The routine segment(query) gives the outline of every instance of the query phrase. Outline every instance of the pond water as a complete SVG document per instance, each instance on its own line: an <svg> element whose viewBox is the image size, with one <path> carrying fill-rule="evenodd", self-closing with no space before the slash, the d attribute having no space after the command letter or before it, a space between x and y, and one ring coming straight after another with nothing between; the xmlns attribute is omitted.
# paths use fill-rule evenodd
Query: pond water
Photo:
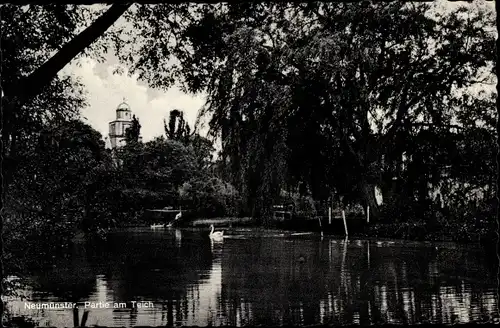
<svg viewBox="0 0 500 328"><path fill-rule="evenodd" d="M73 327L73 310L69 308L55 309L28 309L29 306L62 302L89 302L95 306L109 304L111 308L89 309L87 325L124 326L149 325L154 326L205 325L271 325L328 323L347 324L375 324L383 321L393 323L418 323L427 320L436 323L469 322L498 311L497 304L495 271L479 247L446 243L430 243L399 241L340 240L313 234L293 234L289 232L254 229L231 229L222 241L211 241L208 237L208 229L169 230L132 229L112 233L106 242L75 246L69 259L58 259L56 264L29 278L31 287L20 290L26 299L11 299L7 305L13 315L25 315L38 321L40 325ZM151 307L133 307L131 301L150 301ZM80 304L79 316L82 316L84 304ZM120 302L128 303L126 308L121 308Z"/></svg>

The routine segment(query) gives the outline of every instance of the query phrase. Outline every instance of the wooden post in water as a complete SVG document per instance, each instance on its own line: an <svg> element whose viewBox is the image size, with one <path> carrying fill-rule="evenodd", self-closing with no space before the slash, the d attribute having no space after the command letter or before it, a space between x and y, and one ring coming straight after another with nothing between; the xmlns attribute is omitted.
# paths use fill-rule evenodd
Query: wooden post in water
<svg viewBox="0 0 500 328"><path fill-rule="evenodd" d="M370 207L371 206L367 205L367 223L369 223L370 213Z"/></svg>
<svg viewBox="0 0 500 328"><path fill-rule="evenodd" d="M330 205L329 210L329 225L331 225L332 214L331 207Z"/></svg>
<svg viewBox="0 0 500 328"><path fill-rule="evenodd" d="M371 265L370 267L370 242L368 239L367 246L367 255L368 267L370 270Z"/></svg>
<svg viewBox="0 0 500 328"><path fill-rule="evenodd" d="M345 210L342 210L343 224L344 222L345 234L347 238L348 235L348 231L346 221L345 214Z"/></svg>
<svg viewBox="0 0 500 328"><path fill-rule="evenodd" d="M322 227L321 218L322 217L318 216L319 223L321 236L323 239L323 232Z"/></svg>

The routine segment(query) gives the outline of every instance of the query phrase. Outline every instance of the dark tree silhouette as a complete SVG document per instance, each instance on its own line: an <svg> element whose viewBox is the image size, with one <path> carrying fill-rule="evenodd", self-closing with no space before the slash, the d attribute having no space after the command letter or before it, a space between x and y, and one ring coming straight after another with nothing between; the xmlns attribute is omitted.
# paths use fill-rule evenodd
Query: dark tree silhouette
<svg viewBox="0 0 500 328"><path fill-rule="evenodd" d="M135 117L137 116L133 115L132 120L132 126L126 130L125 137L126 143L128 144L133 143L137 143L139 142L141 126L139 120Z"/></svg>
<svg viewBox="0 0 500 328"><path fill-rule="evenodd" d="M187 142L191 136L191 130L189 124L185 121L183 116L183 112L177 109L175 109L170 111L168 125L167 124L166 120L164 120L164 125L166 137L169 139Z"/></svg>

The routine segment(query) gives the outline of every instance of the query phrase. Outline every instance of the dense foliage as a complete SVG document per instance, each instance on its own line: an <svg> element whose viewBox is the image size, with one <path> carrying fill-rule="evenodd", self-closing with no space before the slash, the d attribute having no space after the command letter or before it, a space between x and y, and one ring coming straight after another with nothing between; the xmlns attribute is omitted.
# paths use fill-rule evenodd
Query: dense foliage
<svg viewBox="0 0 500 328"><path fill-rule="evenodd" d="M495 109L495 95L489 86L494 84L495 35L492 11L476 4L463 6L447 11L437 10L433 4L409 3L315 3L303 4L226 4L179 6L174 9L169 5L142 6L127 16L130 21L145 21L145 25L130 32L128 36L134 41L129 51L121 51L118 56L153 87L169 87L174 80L182 80L186 91L208 93L207 102L202 114L209 116L213 134L221 138L223 163L229 168L226 176L242 195L246 214L266 217L284 189L322 202L343 199L344 204L370 205L372 218L392 221L422 219L431 221L442 215L447 220L464 220L484 222L477 217L485 215L493 222ZM382 190L383 202L380 208L375 196L376 186ZM159 51L150 51L154 42ZM472 199L482 205L472 207Z"/></svg>
<svg viewBox="0 0 500 328"><path fill-rule="evenodd" d="M213 159L213 140L201 136L186 123L181 109L171 111L165 121L165 135L148 142L141 142L139 121L135 116L126 137L126 146L117 151L106 150L98 132L79 120L79 109L85 104L82 86L72 77L54 74L54 80L22 107L2 112L2 131L5 183L4 231L7 254L33 249L45 239L48 248L65 246L77 231L97 232L126 223L137 223L145 209L169 206L184 206L200 216L223 216L244 215L269 218L273 205L290 201L303 216L325 215L328 206L369 206L374 221L413 226L421 223L436 230L483 234L493 228L495 183L494 147L496 114L494 103L496 95L487 86L494 83L494 41L492 13L479 6L460 7L448 12L433 11L432 4L392 3L313 3L177 4L135 5L124 15L130 26L103 34L105 42L112 42L119 58L152 87L166 88L179 81L187 92L205 92L208 99L200 115L209 119L212 136L222 140L221 158ZM83 27L81 20L90 10L74 6L23 6L2 5L2 23L2 89L35 70ZM382 190L383 202L379 206L374 189Z"/></svg>
<svg viewBox="0 0 500 328"><path fill-rule="evenodd" d="M139 142L140 122L135 118L134 123L128 131L129 140L123 148L115 150L105 149L101 134L79 120L72 120L45 129L18 153L19 164L13 178L13 183L7 196L5 237L9 253L26 252L52 253L68 245L72 237L80 231L101 234L109 228L129 224L141 224L144 210L172 206L196 207L196 214L204 216L226 215L226 207L237 203L237 192L228 184L219 180L213 175L211 167L211 142L195 133L183 141L160 137L145 143ZM195 186L196 190L188 189L188 185ZM213 194L214 189L220 192Z"/></svg>

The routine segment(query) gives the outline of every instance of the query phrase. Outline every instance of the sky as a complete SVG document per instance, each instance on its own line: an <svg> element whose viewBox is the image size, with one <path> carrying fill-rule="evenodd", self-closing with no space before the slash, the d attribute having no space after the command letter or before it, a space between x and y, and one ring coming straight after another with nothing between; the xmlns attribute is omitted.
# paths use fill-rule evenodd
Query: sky
<svg viewBox="0 0 500 328"><path fill-rule="evenodd" d="M204 105L204 96L194 96L182 92L177 88L172 88L166 92L152 89L137 80L136 76L131 77L126 74L118 75L112 73L119 65L123 68L114 56L110 55L107 61L101 63L89 58L85 58L68 66L65 71L79 78L86 88L88 106L82 110L82 118L105 137L109 131L108 123L116 118L116 107L125 100L129 105L133 114L139 118L141 126L141 134L144 141L149 141L156 137L164 134L163 118L168 119L169 111L173 109L179 109L184 111L185 120L193 127L199 110Z"/></svg>
<svg viewBox="0 0 500 328"><path fill-rule="evenodd" d="M116 107L125 99L132 111L139 119L142 127L141 132L144 141L149 141L156 137L164 134L163 119L168 119L169 110L176 109L184 110L184 117L190 126L194 126L198 112L205 102L205 95L191 95L180 91L177 87L173 87L167 91L157 90L150 88L145 84L138 81L137 76L129 76L125 74L117 75L112 72L119 66L126 71L126 67L119 64L118 60L112 54L108 54L104 62L100 63L90 58L85 58L72 62L63 69L61 73L76 76L86 87L88 106L82 110L83 120L101 133L105 138L109 133L108 123L116 118ZM453 9L458 4L447 1L437 1L444 10ZM480 6L484 6L494 10L494 1L476 1ZM201 133L205 134L207 130L202 128ZM121 24L119 20L116 24Z"/></svg>

